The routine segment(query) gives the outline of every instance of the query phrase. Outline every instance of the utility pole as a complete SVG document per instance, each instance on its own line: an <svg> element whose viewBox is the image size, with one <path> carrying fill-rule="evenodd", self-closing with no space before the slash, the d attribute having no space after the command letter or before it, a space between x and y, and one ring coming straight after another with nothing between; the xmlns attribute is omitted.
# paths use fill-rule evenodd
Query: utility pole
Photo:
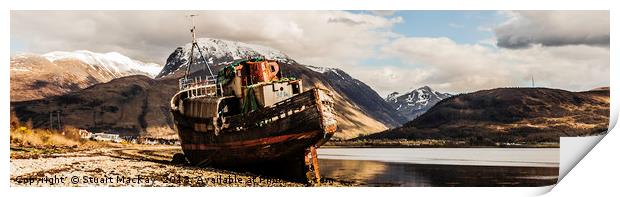
<svg viewBox="0 0 620 197"><path fill-rule="evenodd" d="M61 117L61 111L59 110L57 111L57 115L58 129L61 130L62 130Z"/></svg>
<svg viewBox="0 0 620 197"><path fill-rule="evenodd" d="M53 115L52 111L50 111L49 114L49 130L52 130L53 128L53 117L52 119Z"/></svg>
<svg viewBox="0 0 620 197"><path fill-rule="evenodd" d="M49 129L52 130L56 129L57 130L62 130L61 121L61 111L59 110L55 110L57 111L50 111L49 114ZM56 124L56 126L53 125Z"/></svg>

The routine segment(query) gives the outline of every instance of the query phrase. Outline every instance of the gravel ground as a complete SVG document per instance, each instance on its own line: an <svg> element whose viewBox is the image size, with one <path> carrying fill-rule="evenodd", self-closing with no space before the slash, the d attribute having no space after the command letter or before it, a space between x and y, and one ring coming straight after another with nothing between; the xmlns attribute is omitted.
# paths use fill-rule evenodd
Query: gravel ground
<svg viewBox="0 0 620 197"><path fill-rule="evenodd" d="M181 165L173 165L169 162L175 153L181 152L180 148L169 146L133 146L122 148L104 148L99 150L47 155L34 159L20 159L10 158L10 183L12 187L28 186L49 187L58 186L67 187L99 186L146 187L153 186L183 186L206 187L212 186L223 187L243 187L247 186L270 187L300 187L308 185L245 173L234 172L210 168L203 168ZM344 184L331 180L320 185L323 186L342 186Z"/></svg>

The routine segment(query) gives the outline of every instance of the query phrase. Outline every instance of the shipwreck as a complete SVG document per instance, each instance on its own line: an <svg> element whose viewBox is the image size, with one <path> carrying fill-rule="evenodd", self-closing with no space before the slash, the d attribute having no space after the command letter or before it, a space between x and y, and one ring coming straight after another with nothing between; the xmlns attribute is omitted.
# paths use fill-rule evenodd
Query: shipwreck
<svg viewBox="0 0 620 197"><path fill-rule="evenodd" d="M224 66L214 75L195 39L195 26L191 30L193 42L184 76L179 79L179 90L170 100L171 110L178 133L185 158L193 165L247 171L299 180L320 183L320 174L316 149L329 140L337 129L332 96L329 90L316 87L305 90L301 79L282 76L281 65L276 61L257 56L238 60ZM191 65L196 63L195 49L208 70L208 76L190 76Z"/></svg>

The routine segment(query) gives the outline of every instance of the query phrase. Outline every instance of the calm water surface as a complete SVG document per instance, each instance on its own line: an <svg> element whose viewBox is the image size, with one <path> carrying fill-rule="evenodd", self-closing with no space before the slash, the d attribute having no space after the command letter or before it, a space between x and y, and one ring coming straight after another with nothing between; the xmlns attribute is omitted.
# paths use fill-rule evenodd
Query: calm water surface
<svg viewBox="0 0 620 197"><path fill-rule="evenodd" d="M351 182L357 184L369 186L543 186L556 184L559 172L559 149L553 148L406 148L320 148L318 153L320 161L320 168L322 176Z"/></svg>

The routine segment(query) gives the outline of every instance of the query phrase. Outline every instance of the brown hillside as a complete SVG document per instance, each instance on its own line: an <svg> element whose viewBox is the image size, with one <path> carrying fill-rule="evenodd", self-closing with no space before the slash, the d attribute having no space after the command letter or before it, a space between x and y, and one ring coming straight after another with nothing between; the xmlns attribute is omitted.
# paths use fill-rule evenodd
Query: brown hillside
<svg viewBox="0 0 620 197"><path fill-rule="evenodd" d="M112 79L111 77L98 75L97 71L82 62L75 60L67 60L51 62L42 56L34 55L24 55L11 59L10 86L11 92L10 96L12 101L19 101L39 99L51 96L55 96L82 89L97 83L106 82Z"/></svg>
<svg viewBox="0 0 620 197"><path fill-rule="evenodd" d="M60 110L62 114L61 120L63 125L68 125L93 131L103 131L128 135L141 135L163 137L174 137L173 123L169 113L169 99L176 91L177 80L155 80L145 76L136 75L116 79L107 83L99 84L69 94L37 100L11 103L12 109L22 121L32 120L34 127L46 127L49 123L49 112Z"/></svg>
<svg viewBox="0 0 620 197"><path fill-rule="evenodd" d="M62 111L62 124L95 131L101 131L117 133L125 135L142 135L158 137L177 137L169 111L169 100L178 89L178 79L183 70L180 71L159 79L153 79L143 76L132 76L115 79L107 83L98 84L87 88L59 96L55 96L39 100L16 102L11 103L12 109L22 121L27 121L31 118L35 127L49 127L49 111ZM312 71L300 64L284 65L285 72L289 75L304 79L304 88L310 88L316 86L324 87L333 90L336 102L337 120L339 124L339 131L334 138L347 139L353 138L363 134L370 134L382 131L399 124L389 114L389 108L383 108L374 102L385 102L374 91L360 82L356 83L347 75L346 81L335 81L341 77L336 78Z"/></svg>
<svg viewBox="0 0 620 197"><path fill-rule="evenodd" d="M367 138L382 139L395 139L399 138L418 139L461 139L490 142L558 142L560 136L573 136L596 135L607 131L609 116L609 90L578 92L571 92L563 90L542 88L499 88L454 96L440 102L423 115L399 128L369 136Z"/></svg>

